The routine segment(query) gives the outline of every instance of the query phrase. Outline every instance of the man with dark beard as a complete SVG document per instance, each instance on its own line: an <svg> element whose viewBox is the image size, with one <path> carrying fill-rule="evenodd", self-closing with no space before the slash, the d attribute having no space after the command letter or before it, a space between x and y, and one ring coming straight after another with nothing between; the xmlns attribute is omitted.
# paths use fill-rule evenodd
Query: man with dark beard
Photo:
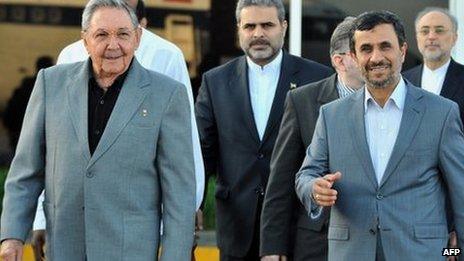
<svg viewBox="0 0 464 261"><path fill-rule="evenodd" d="M259 222L264 192L269 174L269 163L283 112L283 106L287 91L291 88L320 80L330 75L330 69L317 63L290 55L282 50L287 24L285 20L285 11L281 0L240 0L237 5L236 14L238 33L241 48L247 54L204 74L196 105L196 114L206 171L207 175L217 174L215 198L216 197L217 236L221 260L259 260Z"/></svg>
<svg viewBox="0 0 464 261"><path fill-rule="evenodd" d="M359 92L321 107L313 138L302 167L296 176L296 193L308 211L309 218L317 219L330 209L330 220L328 232L329 249L328 260L444 260L441 250L447 246L448 233L445 202L448 196L452 204L456 230L460 245L464 244L464 209L462 204L464 180L464 137L457 103L418 88L404 81L400 73L407 49L403 25L395 14L385 11L364 13L357 17L354 28L350 35L350 48L354 59L361 70L365 83L365 88Z"/></svg>

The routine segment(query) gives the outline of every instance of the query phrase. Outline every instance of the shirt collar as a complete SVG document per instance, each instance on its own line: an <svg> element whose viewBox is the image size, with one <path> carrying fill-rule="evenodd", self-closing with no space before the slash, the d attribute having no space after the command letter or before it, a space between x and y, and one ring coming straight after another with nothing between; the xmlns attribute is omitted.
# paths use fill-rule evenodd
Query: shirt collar
<svg viewBox="0 0 464 261"><path fill-rule="evenodd" d="M424 72L430 74L441 74L445 75L447 71L451 61L451 57L447 62L440 67L434 70L429 69L424 63Z"/></svg>
<svg viewBox="0 0 464 261"><path fill-rule="evenodd" d="M343 91L347 94L351 94L357 91L354 89L344 84L344 83L339 75L337 73L337 88L340 94L341 91ZM340 96L342 99L341 95Z"/></svg>
<svg viewBox="0 0 464 261"><path fill-rule="evenodd" d="M403 110L407 91L405 82L402 77L400 75L400 79L397 85L385 104L386 105L388 104L390 100L394 104L402 111ZM377 104L375 100L372 96L366 86L365 89L364 102L364 106L365 112L367 111L369 103L369 101L374 103Z"/></svg>
<svg viewBox="0 0 464 261"><path fill-rule="evenodd" d="M283 56L282 50L280 50L277 56L269 63L263 66L261 66L253 62L250 57L246 57L249 70L253 72L268 72L266 71L274 72L278 72L280 69Z"/></svg>

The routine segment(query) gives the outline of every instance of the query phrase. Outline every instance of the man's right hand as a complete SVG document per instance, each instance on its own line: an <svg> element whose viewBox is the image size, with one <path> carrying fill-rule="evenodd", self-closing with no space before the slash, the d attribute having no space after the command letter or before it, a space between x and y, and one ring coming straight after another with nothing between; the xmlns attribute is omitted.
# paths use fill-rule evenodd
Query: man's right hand
<svg viewBox="0 0 464 261"><path fill-rule="evenodd" d="M19 240L13 239L6 239L1 243L0 252L0 256L3 261L22 261L23 251L23 244L24 243Z"/></svg>
<svg viewBox="0 0 464 261"><path fill-rule="evenodd" d="M272 255L269 255L261 257L261 261L287 261L287 257L286 256Z"/></svg>
<svg viewBox="0 0 464 261"><path fill-rule="evenodd" d="M332 174L328 174L322 177L315 179L312 190L312 197L317 205L325 207L329 207L335 204L337 197L338 192L334 189L332 189L334 182L338 181L342 176L341 172L337 172Z"/></svg>
<svg viewBox="0 0 464 261"><path fill-rule="evenodd" d="M45 230L33 230L32 234L31 243L33 250L35 258L35 260L44 260L44 246L46 242L46 235Z"/></svg>

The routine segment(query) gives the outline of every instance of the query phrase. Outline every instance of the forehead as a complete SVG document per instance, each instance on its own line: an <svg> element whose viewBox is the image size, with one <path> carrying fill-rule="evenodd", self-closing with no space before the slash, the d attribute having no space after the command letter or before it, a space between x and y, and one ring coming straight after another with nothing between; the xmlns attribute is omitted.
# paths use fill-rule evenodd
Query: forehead
<svg viewBox="0 0 464 261"><path fill-rule="evenodd" d="M394 45L399 45L396 33L392 24L381 24L376 26L370 30L360 31L355 31L354 36L356 46L359 46L367 44L370 45L377 45L381 43L388 42Z"/></svg>
<svg viewBox="0 0 464 261"><path fill-rule="evenodd" d="M443 13L438 11L434 11L428 13L421 18L418 22L418 27L429 26L429 27L440 26L447 27L451 27L452 23L449 17Z"/></svg>
<svg viewBox="0 0 464 261"><path fill-rule="evenodd" d="M116 8L104 7L96 10L93 15L90 22L90 27L94 29L110 29L129 28L133 27L129 14L125 10Z"/></svg>
<svg viewBox="0 0 464 261"><path fill-rule="evenodd" d="M274 22L278 22L278 14L277 9L276 7L258 6L249 6L244 8L243 8L240 13L240 19L241 23L255 23L253 24L263 23L271 21Z"/></svg>

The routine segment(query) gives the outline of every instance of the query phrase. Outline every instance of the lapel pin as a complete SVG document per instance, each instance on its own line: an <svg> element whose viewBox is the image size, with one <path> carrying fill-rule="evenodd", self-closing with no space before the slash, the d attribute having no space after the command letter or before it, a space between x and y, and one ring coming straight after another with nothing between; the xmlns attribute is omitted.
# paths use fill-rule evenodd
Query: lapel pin
<svg viewBox="0 0 464 261"><path fill-rule="evenodd" d="M147 109L143 109L142 112L142 116L145 117L149 114L148 113Z"/></svg>
<svg viewBox="0 0 464 261"><path fill-rule="evenodd" d="M290 83L290 90L292 90L296 88L297 86L297 84L295 83Z"/></svg>

